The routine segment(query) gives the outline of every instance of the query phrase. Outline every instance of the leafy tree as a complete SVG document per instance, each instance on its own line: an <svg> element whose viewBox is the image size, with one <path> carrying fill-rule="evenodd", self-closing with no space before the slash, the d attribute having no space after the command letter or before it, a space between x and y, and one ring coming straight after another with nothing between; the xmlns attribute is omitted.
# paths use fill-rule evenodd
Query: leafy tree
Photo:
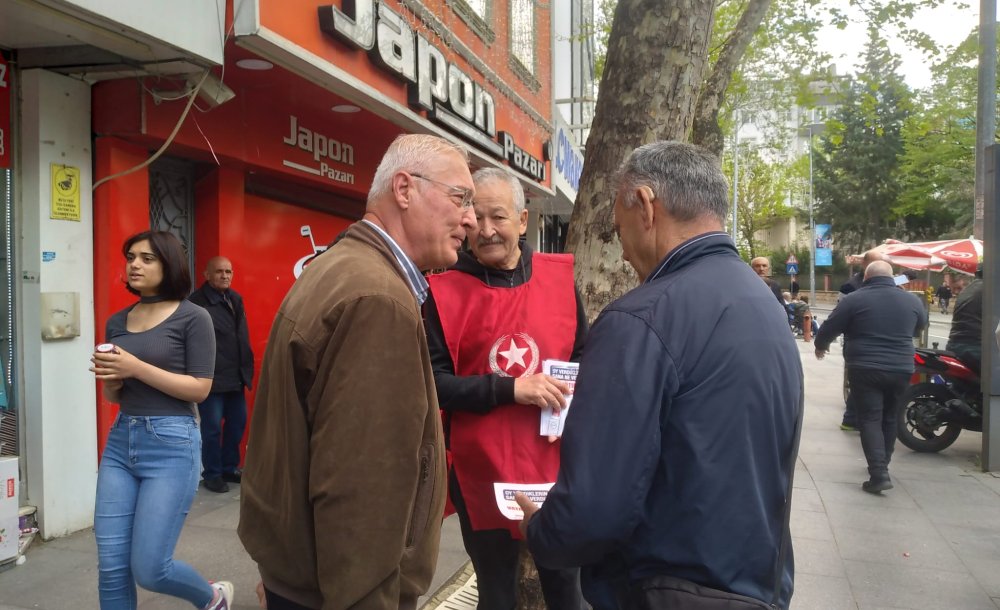
<svg viewBox="0 0 1000 610"><path fill-rule="evenodd" d="M567 250L575 254L577 283L591 317L634 285L634 274L621 260L621 249L612 230L612 175L626 155L638 145L661 139L690 140L695 120L721 122L723 134L729 112L720 112L733 93L750 91L752 83L780 81L787 74L812 74L821 58L813 52L815 31L831 20L845 27L852 14L845 12L843 0L621 0L615 7L613 20L607 32L607 55L578 194L567 239ZM933 49L916 32L911 36L905 25L917 7L938 5L942 0L850 0L850 6L861 7L860 18L881 28L896 30L923 48ZM779 45L787 43L797 50L790 56L803 58L799 68L781 71ZM804 78L794 88L799 103L812 94ZM720 151L722 139L698 136L695 140ZM755 26L753 18L742 19L749 10L756 16L765 5L767 9ZM744 58L754 59L755 70L744 73ZM744 39L748 32L762 38ZM705 133L716 133L708 124Z"/></svg>
<svg viewBox="0 0 1000 610"><path fill-rule="evenodd" d="M932 69L934 80L932 87L921 98L921 107L905 123L903 133L906 143L901 167L903 188L893 212L906 220L906 239L925 240L963 237L973 234L973 214L976 127L977 57L978 35L974 32Z"/></svg>
<svg viewBox="0 0 1000 610"><path fill-rule="evenodd" d="M781 220L789 218L795 214L795 209L787 204L794 180L792 166L781 162L769 161L759 148L743 147L739 152L739 174L737 186L737 244L749 260L757 256L767 255L764 244L758 237L761 232L773 227ZM725 173L732 175L732 156L727 156L723 164Z"/></svg>
<svg viewBox="0 0 1000 610"><path fill-rule="evenodd" d="M901 225L899 215L893 210L902 189L900 166L904 149L902 132L903 124L910 112L912 95L898 74L899 58L890 52L876 30L871 28L863 62L858 78L849 82L843 104L827 125L827 133L821 142L819 154L814 153L814 170L815 216L818 222L830 221L837 233L839 243L857 251L897 234Z"/></svg>

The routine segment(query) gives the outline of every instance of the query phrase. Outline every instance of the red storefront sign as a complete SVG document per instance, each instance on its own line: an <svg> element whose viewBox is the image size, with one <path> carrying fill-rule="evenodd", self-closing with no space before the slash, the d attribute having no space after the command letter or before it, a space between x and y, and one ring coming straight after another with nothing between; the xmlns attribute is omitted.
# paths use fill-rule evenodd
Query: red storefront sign
<svg viewBox="0 0 1000 610"><path fill-rule="evenodd" d="M12 86L9 65L4 57L0 54L0 168L9 168L11 164L11 94Z"/></svg>

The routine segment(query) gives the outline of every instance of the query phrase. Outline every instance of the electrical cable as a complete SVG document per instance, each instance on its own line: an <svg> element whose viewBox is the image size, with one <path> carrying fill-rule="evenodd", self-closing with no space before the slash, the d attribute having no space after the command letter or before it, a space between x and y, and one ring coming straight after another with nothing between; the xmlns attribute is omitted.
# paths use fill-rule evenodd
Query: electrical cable
<svg viewBox="0 0 1000 610"><path fill-rule="evenodd" d="M112 180L137 171L149 165L162 155L170 145L179 131L196 99L198 93L211 72L208 68L202 77L190 94L190 98L182 113L172 131L162 146L150 157L142 163L131 168L103 178L94 183L92 187L92 193L101 185Z"/></svg>

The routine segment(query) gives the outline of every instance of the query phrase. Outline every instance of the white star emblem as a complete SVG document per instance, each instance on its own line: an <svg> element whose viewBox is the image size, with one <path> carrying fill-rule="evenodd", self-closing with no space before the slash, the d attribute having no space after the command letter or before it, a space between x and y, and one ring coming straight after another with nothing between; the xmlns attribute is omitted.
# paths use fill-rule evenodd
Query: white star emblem
<svg viewBox="0 0 1000 610"><path fill-rule="evenodd" d="M506 351L497 352L508 360L505 370L509 371L511 367L516 363L523 367L527 367L522 356L528 351L528 348L519 348L515 343L512 336L509 347Z"/></svg>

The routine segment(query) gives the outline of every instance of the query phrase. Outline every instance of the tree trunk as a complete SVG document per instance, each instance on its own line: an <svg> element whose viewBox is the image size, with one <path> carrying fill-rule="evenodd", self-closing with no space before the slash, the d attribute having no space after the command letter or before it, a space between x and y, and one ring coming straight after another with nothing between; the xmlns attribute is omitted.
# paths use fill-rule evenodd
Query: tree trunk
<svg viewBox="0 0 1000 610"><path fill-rule="evenodd" d="M546 606L542 592L536 566L526 544L522 544L519 556L519 578L517 596L517 610L546 610Z"/></svg>
<svg viewBox="0 0 1000 610"><path fill-rule="evenodd" d="M771 0L750 0L736 27L727 39L698 99L695 114L692 137L692 142L707 148L720 157L724 147L723 135L718 122L719 111L733 73L741 61L749 45L759 28L771 4Z"/></svg>
<svg viewBox="0 0 1000 610"><path fill-rule="evenodd" d="M635 284L635 275L622 259L620 243L615 238L612 217L614 189L611 177L628 154L637 146L659 140L687 140L694 118L694 108L705 76L714 5L714 0L620 0L617 6L608 43L607 61L587 148L585 162L567 239L567 250L576 256L576 279L590 319Z"/></svg>

